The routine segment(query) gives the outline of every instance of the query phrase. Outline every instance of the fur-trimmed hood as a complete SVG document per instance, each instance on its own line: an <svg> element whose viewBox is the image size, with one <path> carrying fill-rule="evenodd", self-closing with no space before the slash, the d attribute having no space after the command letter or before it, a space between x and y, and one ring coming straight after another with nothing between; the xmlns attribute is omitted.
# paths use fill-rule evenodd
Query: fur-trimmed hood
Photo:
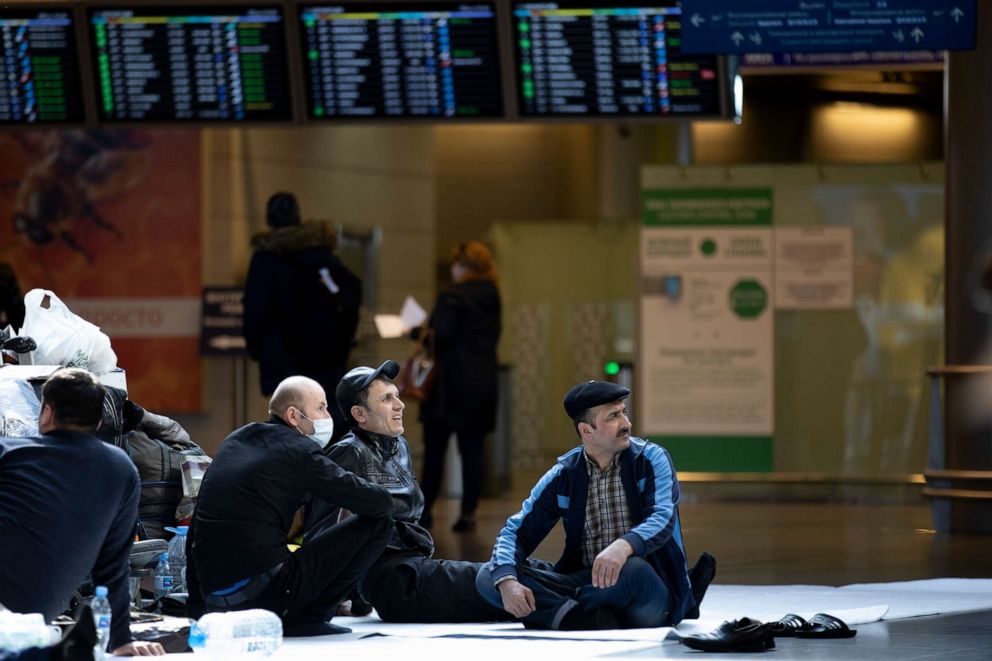
<svg viewBox="0 0 992 661"><path fill-rule="evenodd" d="M258 251L269 252L282 255L308 249L321 247L333 250L336 245L336 231L329 223L322 221L308 221L300 224L259 233L253 236L251 240L252 247Z"/></svg>

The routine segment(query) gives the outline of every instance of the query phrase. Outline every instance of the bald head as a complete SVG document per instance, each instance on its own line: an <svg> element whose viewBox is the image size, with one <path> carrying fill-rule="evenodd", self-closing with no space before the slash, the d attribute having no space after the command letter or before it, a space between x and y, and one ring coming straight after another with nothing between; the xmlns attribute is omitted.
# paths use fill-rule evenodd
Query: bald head
<svg viewBox="0 0 992 661"><path fill-rule="evenodd" d="M287 409L292 406L298 409L302 409L316 398L318 400L325 400L325 393L320 384L314 380L303 376L293 376L285 379L277 386L269 402L269 413L276 415L285 420Z"/></svg>

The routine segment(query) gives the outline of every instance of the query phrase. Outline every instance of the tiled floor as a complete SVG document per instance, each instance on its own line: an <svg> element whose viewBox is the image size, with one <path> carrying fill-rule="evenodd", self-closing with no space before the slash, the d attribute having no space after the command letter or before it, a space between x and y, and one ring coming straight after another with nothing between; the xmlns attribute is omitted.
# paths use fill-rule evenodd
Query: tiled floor
<svg viewBox="0 0 992 661"><path fill-rule="evenodd" d="M814 584L837 585L947 577L992 577L992 536L938 535L931 530L929 511L926 506L697 502L680 507L685 541L691 559L706 549L718 558L717 582L731 584ZM992 660L992 611L882 622L858 626L859 634L851 640L812 641L780 638L773 653L777 659L953 659L957 661ZM505 520L520 504L516 499L484 501L480 509L477 530L472 534L455 534L448 530L457 513L457 502L444 501L435 509L437 557L487 560L493 539ZM660 658L707 655L670 643L625 658ZM535 555L555 560L562 540L556 531Z"/></svg>

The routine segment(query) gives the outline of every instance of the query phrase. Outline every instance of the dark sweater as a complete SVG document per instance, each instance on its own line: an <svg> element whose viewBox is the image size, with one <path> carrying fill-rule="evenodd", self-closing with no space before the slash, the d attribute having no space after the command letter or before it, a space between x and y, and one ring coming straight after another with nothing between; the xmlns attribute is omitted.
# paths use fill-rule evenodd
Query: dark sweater
<svg viewBox="0 0 992 661"><path fill-rule="evenodd" d="M28 438L0 438L0 603L16 612L41 612L49 620L65 610L75 589L91 574L94 585L107 585L113 612L110 641L112 649L130 642L128 577L130 552L137 516L139 493L139 474L125 453L89 434L58 430Z"/></svg>
<svg viewBox="0 0 992 661"><path fill-rule="evenodd" d="M224 440L201 485L188 543L201 593L211 593L257 575L288 559L287 538L295 513L309 494L360 514L376 517L390 515L393 502L388 492L344 470L322 454L317 443L273 417L268 423L251 423L233 432Z"/></svg>

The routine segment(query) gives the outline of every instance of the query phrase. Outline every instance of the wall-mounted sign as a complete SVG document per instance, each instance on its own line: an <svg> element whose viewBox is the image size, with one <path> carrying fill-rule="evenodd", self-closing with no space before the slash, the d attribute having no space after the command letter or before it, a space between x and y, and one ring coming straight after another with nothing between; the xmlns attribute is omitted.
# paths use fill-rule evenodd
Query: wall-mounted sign
<svg viewBox="0 0 992 661"><path fill-rule="evenodd" d="M234 287L203 287L200 345L200 354L204 356L236 356L245 355L246 345L242 329L242 322L244 306L243 302L244 292L242 288Z"/></svg>
<svg viewBox="0 0 992 661"><path fill-rule="evenodd" d="M720 53L756 53L940 50L968 50L976 48L976 0L876 0L857 2L846 0L764 0L759 3L743 3L739 0L683 0L682 51L687 54Z"/></svg>

